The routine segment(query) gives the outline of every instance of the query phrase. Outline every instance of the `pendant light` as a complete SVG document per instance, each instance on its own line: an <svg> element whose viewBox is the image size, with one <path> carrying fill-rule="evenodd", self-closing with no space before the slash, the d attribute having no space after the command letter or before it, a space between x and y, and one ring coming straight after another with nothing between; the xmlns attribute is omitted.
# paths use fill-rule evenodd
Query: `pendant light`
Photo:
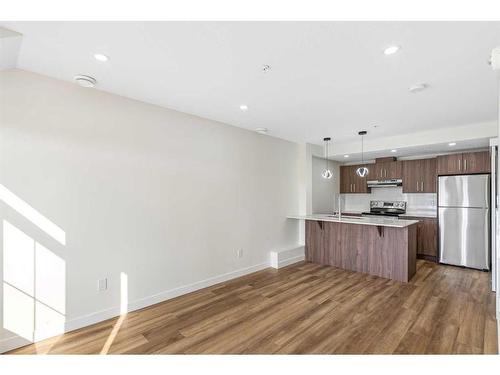
<svg viewBox="0 0 500 375"><path fill-rule="evenodd" d="M329 144L330 140L331 142L331 138L329 137L327 137L322 140L325 142L325 156L326 166L322 173L322 177L326 179L331 179L333 176L333 174L329 168L328 158L329 154L328 152Z"/></svg>
<svg viewBox="0 0 500 375"><path fill-rule="evenodd" d="M358 176L363 178L367 176L369 172L368 168L364 166L362 166L356 169L356 173ZM361 137L362 155L362 164L364 164L364 149L363 138L367 133L367 131L361 131L358 133Z"/></svg>

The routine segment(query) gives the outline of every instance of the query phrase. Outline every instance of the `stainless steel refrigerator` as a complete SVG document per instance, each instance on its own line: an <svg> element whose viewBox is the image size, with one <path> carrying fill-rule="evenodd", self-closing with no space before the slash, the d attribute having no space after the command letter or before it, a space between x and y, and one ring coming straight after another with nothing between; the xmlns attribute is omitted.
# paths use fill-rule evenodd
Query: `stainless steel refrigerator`
<svg viewBox="0 0 500 375"><path fill-rule="evenodd" d="M439 250L439 261L442 263L484 270L490 270L490 214L489 210L490 190L490 184L489 175L483 174L481 175L440 176L438 183Z"/></svg>

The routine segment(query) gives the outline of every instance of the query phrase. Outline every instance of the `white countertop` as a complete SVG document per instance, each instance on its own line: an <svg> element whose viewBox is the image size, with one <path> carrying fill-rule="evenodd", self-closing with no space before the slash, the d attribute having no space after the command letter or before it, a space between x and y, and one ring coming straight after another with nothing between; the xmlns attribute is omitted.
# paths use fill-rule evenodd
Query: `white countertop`
<svg viewBox="0 0 500 375"><path fill-rule="evenodd" d="M322 214L313 214L311 215L291 215L287 216L288 219L309 220L315 221L336 222L352 224L367 225L390 227L400 228L404 228L414 224L418 223L418 220L392 219L394 218L368 217L356 217L342 216L340 221L337 216Z"/></svg>
<svg viewBox="0 0 500 375"><path fill-rule="evenodd" d="M437 218L437 211L427 210L425 211L408 211L404 214L399 215L400 218L410 217L427 218ZM341 214L350 215L348 214L357 215L361 215L363 211L359 211L351 210ZM370 210L365 210L368 211Z"/></svg>
<svg viewBox="0 0 500 375"><path fill-rule="evenodd" d="M413 217L432 218L437 218L437 211L421 211L419 212L407 212L404 214L400 215L400 217Z"/></svg>

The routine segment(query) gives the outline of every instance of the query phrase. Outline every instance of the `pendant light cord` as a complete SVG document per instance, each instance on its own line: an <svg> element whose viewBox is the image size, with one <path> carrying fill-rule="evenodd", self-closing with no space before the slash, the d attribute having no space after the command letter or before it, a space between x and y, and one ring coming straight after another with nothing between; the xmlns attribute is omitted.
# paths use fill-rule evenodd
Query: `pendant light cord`
<svg viewBox="0 0 500 375"><path fill-rule="evenodd" d="M364 164L364 135L362 135L362 164Z"/></svg>
<svg viewBox="0 0 500 375"><path fill-rule="evenodd" d="M329 141L326 141L325 150L325 154L326 168L328 171L328 157L329 145Z"/></svg>

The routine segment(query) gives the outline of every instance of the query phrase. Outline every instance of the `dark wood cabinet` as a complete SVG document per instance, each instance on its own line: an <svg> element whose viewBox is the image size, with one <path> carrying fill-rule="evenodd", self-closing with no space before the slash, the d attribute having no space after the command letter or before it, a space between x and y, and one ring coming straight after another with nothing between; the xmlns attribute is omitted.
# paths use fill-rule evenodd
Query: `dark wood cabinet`
<svg viewBox="0 0 500 375"><path fill-rule="evenodd" d="M491 170L490 165L490 154L487 150L482 152L463 153L463 167L464 173L490 173Z"/></svg>
<svg viewBox="0 0 500 375"><path fill-rule="evenodd" d="M402 188L403 193L418 193L419 181L418 179L420 167L420 160L404 160L403 163L403 190Z"/></svg>
<svg viewBox="0 0 500 375"><path fill-rule="evenodd" d="M369 174L365 177L359 177L356 172L356 170L360 167L366 167L370 170L373 165L355 165L352 171L353 177L353 193L369 193L369 190L367 184L367 179L369 178Z"/></svg>
<svg viewBox="0 0 500 375"><path fill-rule="evenodd" d="M370 189L367 186L367 180L388 179L393 179L402 178L403 182L403 193L437 193L437 175L450 175L484 173L490 173L490 156L489 151L481 151L479 152L474 152L443 155L433 158L400 161L396 161L392 158L378 158L375 164L368 164L364 165L369 169L369 173L367 177L361 179L356 173L356 169L362 165L340 166L340 193L369 193Z"/></svg>
<svg viewBox="0 0 500 375"><path fill-rule="evenodd" d="M340 181L339 185L340 189L340 193L351 193L351 180L350 176L351 172L350 170L350 166L341 166L340 169Z"/></svg>
<svg viewBox="0 0 500 375"><path fill-rule="evenodd" d="M461 173L462 159L462 154L453 154L451 155L442 155L437 157L438 165L437 169L438 169L437 173L440 175L453 174L457 174Z"/></svg>
<svg viewBox="0 0 500 375"><path fill-rule="evenodd" d="M430 158L428 159L422 159L420 165L420 179L421 177L420 186L420 192L427 193L437 193L437 158Z"/></svg>
<svg viewBox="0 0 500 375"><path fill-rule="evenodd" d="M361 178L356 174L356 170L361 166L365 166L369 168L373 165L352 165L348 166L340 166L340 193L368 193L369 191L367 184L367 178Z"/></svg>
<svg viewBox="0 0 500 375"><path fill-rule="evenodd" d="M429 159L407 160L403 161L403 193L436 193L436 165L437 161L434 157Z"/></svg>
<svg viewBox="0 0 500 375"><path fill-rule="evenodd" d="M376 162L374 166L374 172L371 178L376 179L395 179L402 178L402 163L399 161L389 161L385 162Z"/></svg>
<svg viewBox="0 0 500 375"><path fill-rule="evenodd" d="M482 151L478 152L463 153L438 156L438 175L474 174L475 173L490 173L490 158L489 151Z"/></svg>
<svg viewBox="0 0 500 375"><path fill-rule="evenodd" d="M438 227L436 218L410 217L405 217L405 219L414 220L419 220L419 223L417 225L417 257L426 259L434 261L437 261L438 246L437 239Z"/></svg>

